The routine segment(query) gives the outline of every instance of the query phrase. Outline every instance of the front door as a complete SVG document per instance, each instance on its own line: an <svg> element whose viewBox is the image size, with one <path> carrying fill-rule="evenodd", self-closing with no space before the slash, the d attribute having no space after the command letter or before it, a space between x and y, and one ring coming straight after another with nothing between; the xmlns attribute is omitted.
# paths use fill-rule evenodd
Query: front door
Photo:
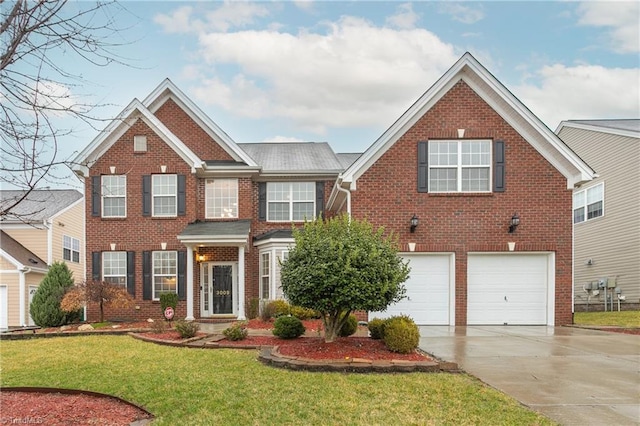
<svg viewBox="0 0 640 426"><path fill-rule="evenodd" d="M234 313L234 280L235 268L233 263L207 263L202 265L201 276L202 287L201 294L201 304L202 316L221 315L229 315Z"/></svg>

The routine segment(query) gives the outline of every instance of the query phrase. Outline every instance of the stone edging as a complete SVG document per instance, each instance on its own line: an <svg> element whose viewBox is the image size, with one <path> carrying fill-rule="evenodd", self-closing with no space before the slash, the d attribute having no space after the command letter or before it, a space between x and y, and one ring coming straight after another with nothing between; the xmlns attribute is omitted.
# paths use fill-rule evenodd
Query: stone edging
<svg viewBox="0 0 640 426"><path fill-rule="evenodd" d="M48 333L0 333L0 340L23 340L43 338L64 337L70 337L90 335L122 335L130 333L139 333L148 331L148 329L121 329L123 330L107 329L109 330L77 331L56 332Z"/></svg>
<svg viewBox="0 0 640 426"><path fill-rule="evenodd" d="M142 332L134 330L130 330L128 335L135 339L160 345L179 347L185 346L193 342L209 337L209 335L205 335L197 336L191 338L178 341L174 341L159 339L154 338L146 336ZM145 333L148 330L144 330Z"/></svg>

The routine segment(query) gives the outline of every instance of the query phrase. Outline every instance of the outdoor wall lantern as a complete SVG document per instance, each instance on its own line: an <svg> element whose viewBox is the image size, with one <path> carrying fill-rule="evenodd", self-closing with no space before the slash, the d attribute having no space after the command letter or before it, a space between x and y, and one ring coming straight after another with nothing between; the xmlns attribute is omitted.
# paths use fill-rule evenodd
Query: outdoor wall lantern
<svg viewBox="0 0 640 426"><path fill-rule="evenodd" d="M197 254L197 261L200 262L204 262L206 259L204 254Z"/></svg>
<svg viewBox="0 0 640 426"><path fill-rule="evenodd" d="M517 213L515 213L512 217L510 222L509 231L507 232L511 233L514 233L516 229L520 222L520 219Z"/></svg>
<svg viewBox="0 0 640 426"><path fill-rule="evenodd" d="M418 218L414 213L412 217L410 220L410 232L413 233L414 233L417 226L418 226L419 220Z"/></svg>

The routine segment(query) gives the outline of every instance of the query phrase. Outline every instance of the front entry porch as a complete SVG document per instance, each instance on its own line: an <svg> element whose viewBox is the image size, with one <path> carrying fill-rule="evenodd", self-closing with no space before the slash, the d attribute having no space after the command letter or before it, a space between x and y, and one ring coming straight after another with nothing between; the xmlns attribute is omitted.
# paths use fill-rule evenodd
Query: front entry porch
<svg viewBox="0 0 640 426"><path fill-rule="evenodd" d="M201 318L218 317L222 316L229 317L237 317L238 314L237 305L238 298L237 267L238 262L205 262L200 264L200 314Z"/></svg>

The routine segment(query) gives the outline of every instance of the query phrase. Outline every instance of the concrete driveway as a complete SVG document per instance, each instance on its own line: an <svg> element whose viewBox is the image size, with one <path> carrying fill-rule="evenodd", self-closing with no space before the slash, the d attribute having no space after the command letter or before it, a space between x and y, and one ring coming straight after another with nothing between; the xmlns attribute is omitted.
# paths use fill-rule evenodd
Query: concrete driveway
<svg viewBox="0 0 640 426"><path fill-rule="evenodd" d="M470 326L466 327L422 326L420 348L443 360L456 362L462 369L493 387L504 392L529 407L564 425L640 425L640 336L606 332L568 327L522 326Z"/></svg>

